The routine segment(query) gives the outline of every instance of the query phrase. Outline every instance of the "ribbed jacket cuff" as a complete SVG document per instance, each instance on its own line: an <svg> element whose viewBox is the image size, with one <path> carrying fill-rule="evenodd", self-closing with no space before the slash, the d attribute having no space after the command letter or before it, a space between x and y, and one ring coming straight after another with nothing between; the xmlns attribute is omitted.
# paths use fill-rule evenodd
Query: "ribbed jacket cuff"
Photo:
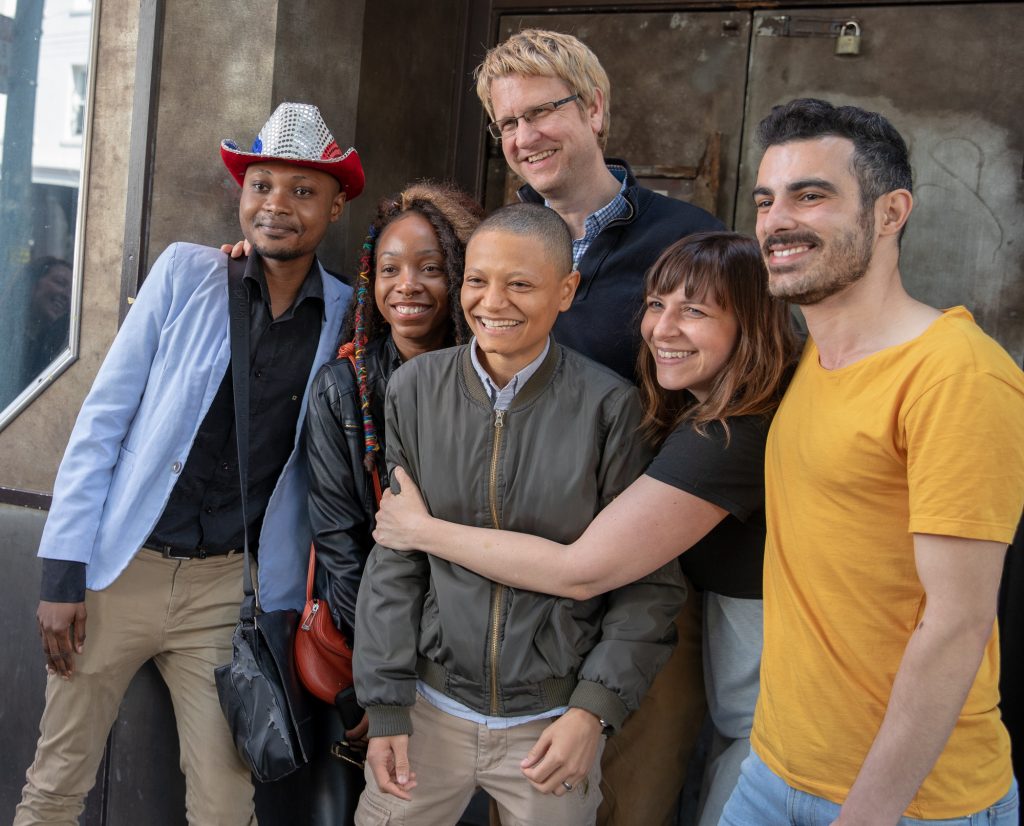
<svg viewBox="0 0 1024 826"><path fill-rule="evenodd" d="M585 680L580 680L570 698L568 705L589 711L607 724L616 732L621 728L629 712L625 705L615 693L599 683Z"/></svg>
<svg viewBox="0 0 1024 826"><path fill-rule="evenodd" d="M402 735L411 735L413 731L411 720L410 707L377 705L366 707L369 725L367 734L368 738Z"/></svg>

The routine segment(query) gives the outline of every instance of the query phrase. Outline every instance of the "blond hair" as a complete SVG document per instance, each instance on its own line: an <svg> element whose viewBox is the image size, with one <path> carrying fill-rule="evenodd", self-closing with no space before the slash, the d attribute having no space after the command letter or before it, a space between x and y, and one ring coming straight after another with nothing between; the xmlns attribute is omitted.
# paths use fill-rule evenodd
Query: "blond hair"
<svg viewBox="0 0 1024 826"><path fill-rule="evenodd" d="M572 92L578 95L582 105L585 109L594 103L597 89L601 91L604 103L602 127L597 136L602 151L607 144L610 122L610 84L606 73L595 54L581 41L574 36L548 30L524 29L488 51L484 59L474 72L477 94L492 121L495 117L489 88L494 80L513 74L528 77L554 77L564 81Z"/></svg>

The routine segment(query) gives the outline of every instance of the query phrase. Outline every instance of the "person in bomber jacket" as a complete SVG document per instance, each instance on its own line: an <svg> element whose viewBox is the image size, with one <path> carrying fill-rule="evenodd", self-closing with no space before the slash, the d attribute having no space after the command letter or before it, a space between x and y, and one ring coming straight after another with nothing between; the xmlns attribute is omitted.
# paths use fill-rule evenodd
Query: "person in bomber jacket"
<svg viewBox="0 0 1024 826"><path fill-rule="evenodd" d="M523 29L490 50L475 72L477 95L492 121L488 126L491 137L498 140L510 171L525 180L517 195L524 202L542 204L557 212L571 229L574 267L581 275L572 305L554 322L553 339L637 382L636 361L642 344L636 321L643 309L643 277L665 248L691 233L724 229L722 222L701 208L641 187L625 161L603 156L610 135L612 87L600 60L586 44L572 35L548 30ZM605 798L598 815L598 826L632 826L636 823L665 824L673 822L689 759L706 713L701 664L701 597L693 589L677 620L679 645L622 733L613 740L602 759L602 788Z"/></svg>
<svg viewBox="0 0 1024 826"><path fill-rule="evenodd" d="M592 600L574 601L506 587L425 554L394 552L376 545L368 561L356 607L355 689L370 718L367 781L355 822L371 823L384 812L417 823L455 823L478 784L490 793L508 822L592 824L600 801L598 760L604 735L618 730L670 653L675 635L673 621L686 595L681 574L675 561L641 580ZM469 242L461 303L475 337L469 345L423 355L396 371L389 384L386 408L388 466L402 465L419 485L432 512L468 524L530 530L563 541L581 533L593 516L640 473L649 455L636 436L641 413L636 389L611 371L549 340L553 320L570 304L579 276L572 268L569 230L553 210L522 204L501 209L482 223Z"/></svg>

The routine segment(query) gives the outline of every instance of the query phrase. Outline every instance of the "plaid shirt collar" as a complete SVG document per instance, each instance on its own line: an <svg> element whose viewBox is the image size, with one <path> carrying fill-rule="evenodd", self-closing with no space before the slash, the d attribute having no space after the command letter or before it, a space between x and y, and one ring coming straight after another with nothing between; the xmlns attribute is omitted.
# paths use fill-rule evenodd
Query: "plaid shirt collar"
<svg viewBox="0 0 1024 826"><path fill-rule="evenodd" d="M626 187L627 171L625 167L614 164L608 164L607 169L621 183L619 191L609 203L592 213L584 221L584 235L580 238L573 240L573 266L577 269L587 250L598 235L614 221L627 216L632 208L624 195ZM544 206L550 206L546 200Z"/></svg>

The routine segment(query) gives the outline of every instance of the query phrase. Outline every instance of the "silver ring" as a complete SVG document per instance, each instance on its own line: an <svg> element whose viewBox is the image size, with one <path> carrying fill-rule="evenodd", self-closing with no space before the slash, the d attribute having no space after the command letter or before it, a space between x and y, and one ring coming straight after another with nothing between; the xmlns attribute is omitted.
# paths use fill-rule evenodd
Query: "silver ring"
<svg viewBox="0 0 1024 826"><path fill-rule="evenodd" d="M573 786L573 785L565 781L561 781L564 788L568 791L572 791L574 787Z"/></svg>

